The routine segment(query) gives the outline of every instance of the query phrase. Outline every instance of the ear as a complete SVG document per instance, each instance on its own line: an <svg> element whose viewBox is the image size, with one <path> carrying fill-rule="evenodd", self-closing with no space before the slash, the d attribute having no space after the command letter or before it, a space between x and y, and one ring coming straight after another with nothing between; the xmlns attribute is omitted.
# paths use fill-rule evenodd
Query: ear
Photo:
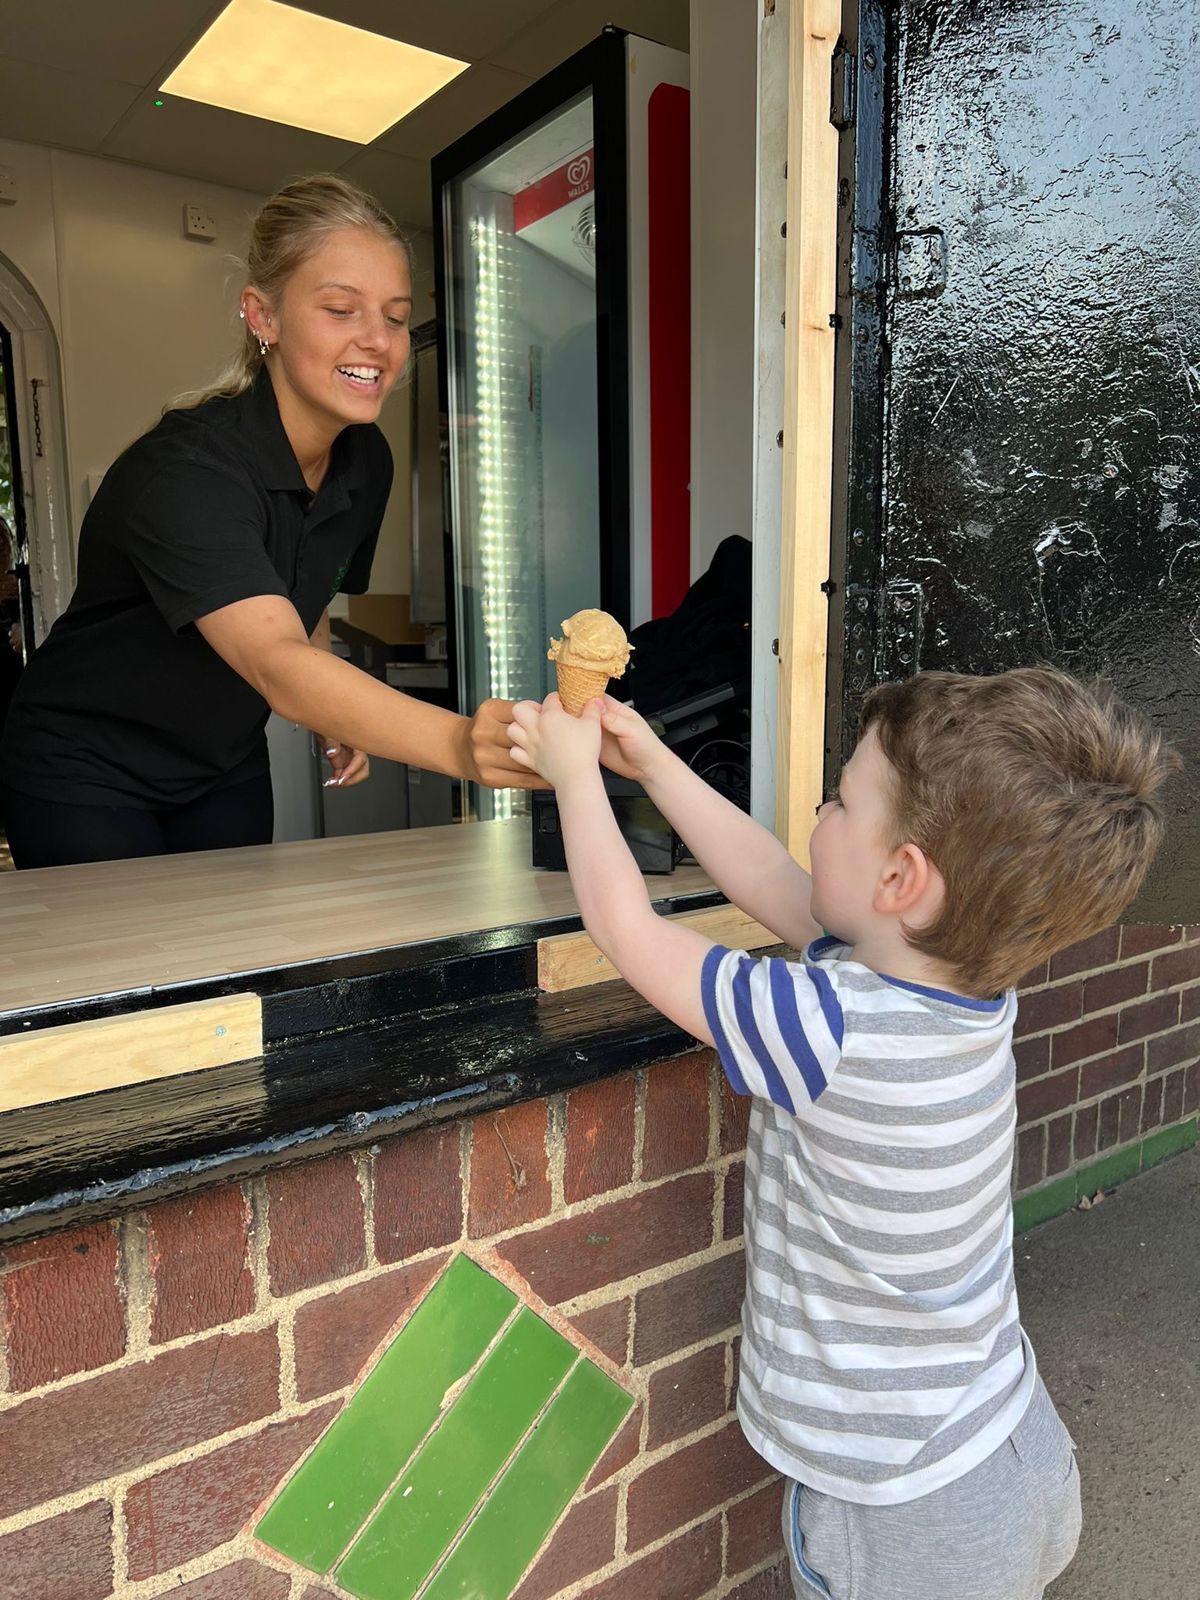
<svg viewBox="0 0 1200 1600"><path fill-rule="evenodd" d="M932 921L940 909L944 895L944 882L938 869L918 846L909 842L895 850L888 858L877 884L872 908L881 915L898 917L919 926Z"/></svg>
<svg viewBox="0 0 1200 1600"><path fill-rule="evenodd" d="M270 322L271 308L259 291L250 285L243 290L241 298L241 308L244 314L247 327L257 336Z"/></svg>

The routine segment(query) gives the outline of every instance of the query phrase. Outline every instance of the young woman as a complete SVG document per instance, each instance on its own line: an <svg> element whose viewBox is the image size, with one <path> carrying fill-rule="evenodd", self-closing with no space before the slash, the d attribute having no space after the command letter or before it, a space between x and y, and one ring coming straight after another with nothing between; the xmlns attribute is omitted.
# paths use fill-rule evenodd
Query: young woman
<svg viewBox="0 0 1200 1600"><path fill-rule="evenodd" d="M349 786L367 777L369 753L493 786L528 786L531 777L510 759L510 703L489 700L468 719L411 699L330 654L327 606L337 592L363 593L393 476L390 451L376 423L384 400L409 363L412 298L410 251L392 219L370 197L339 177L315 176L290 184L266 203L254 226L241 305L245 341L232 367L214 387L179 399L109 470L81 526L76 593L21 677L0 748L4 814L15 864L32 867L270 842L273 819L265 725L270 711L320 732L337 782Z"/></svg>

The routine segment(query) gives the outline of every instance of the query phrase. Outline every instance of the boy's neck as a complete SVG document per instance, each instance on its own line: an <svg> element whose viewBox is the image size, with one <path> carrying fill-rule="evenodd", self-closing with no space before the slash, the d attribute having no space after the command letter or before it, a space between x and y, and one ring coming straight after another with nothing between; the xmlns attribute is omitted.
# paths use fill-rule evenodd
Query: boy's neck
<svg viewBox="0 0 1200 1600"><path fill-rule="evenodd" d="M893 938L868 935L853 945L850 953L851 959L884 976L966 998L979 998L968 994L955 974L943 963L925 956L902 939L898 942Z"/></svg>

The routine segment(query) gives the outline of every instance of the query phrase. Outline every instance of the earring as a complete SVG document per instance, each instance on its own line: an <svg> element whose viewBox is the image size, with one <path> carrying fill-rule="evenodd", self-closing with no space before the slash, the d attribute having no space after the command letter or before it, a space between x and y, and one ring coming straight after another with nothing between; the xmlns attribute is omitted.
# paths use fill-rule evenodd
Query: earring
<svg viewBox="0 0 1200 1600"><path fill-rule="evenodd" d="M268 354L271 348L270 343L260 334L257 335L260 351L260 355L265 358Z"/></svg>
<svg viewBox="0 0 1200 1600"><path fill-rule="evenodd" d="M244 307L240 307L238 315L240 320L245 321L245 311Z"/></svg>

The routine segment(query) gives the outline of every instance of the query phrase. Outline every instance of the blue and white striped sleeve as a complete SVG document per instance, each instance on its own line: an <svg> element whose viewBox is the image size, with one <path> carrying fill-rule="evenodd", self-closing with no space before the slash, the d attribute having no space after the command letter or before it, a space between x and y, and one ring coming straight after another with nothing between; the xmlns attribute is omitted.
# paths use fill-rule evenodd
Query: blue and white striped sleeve
<svg viewBox="0 0 1200 1600"><path fill-rule="evenodd" d="M842 1052L843 1020L835 979L826 966L773 958L758 958L716 945L705 958L701 979L704 1010L726 1075L734 1091L767 1099L793 1114L819 1097L832 1075Z"/></svg>

